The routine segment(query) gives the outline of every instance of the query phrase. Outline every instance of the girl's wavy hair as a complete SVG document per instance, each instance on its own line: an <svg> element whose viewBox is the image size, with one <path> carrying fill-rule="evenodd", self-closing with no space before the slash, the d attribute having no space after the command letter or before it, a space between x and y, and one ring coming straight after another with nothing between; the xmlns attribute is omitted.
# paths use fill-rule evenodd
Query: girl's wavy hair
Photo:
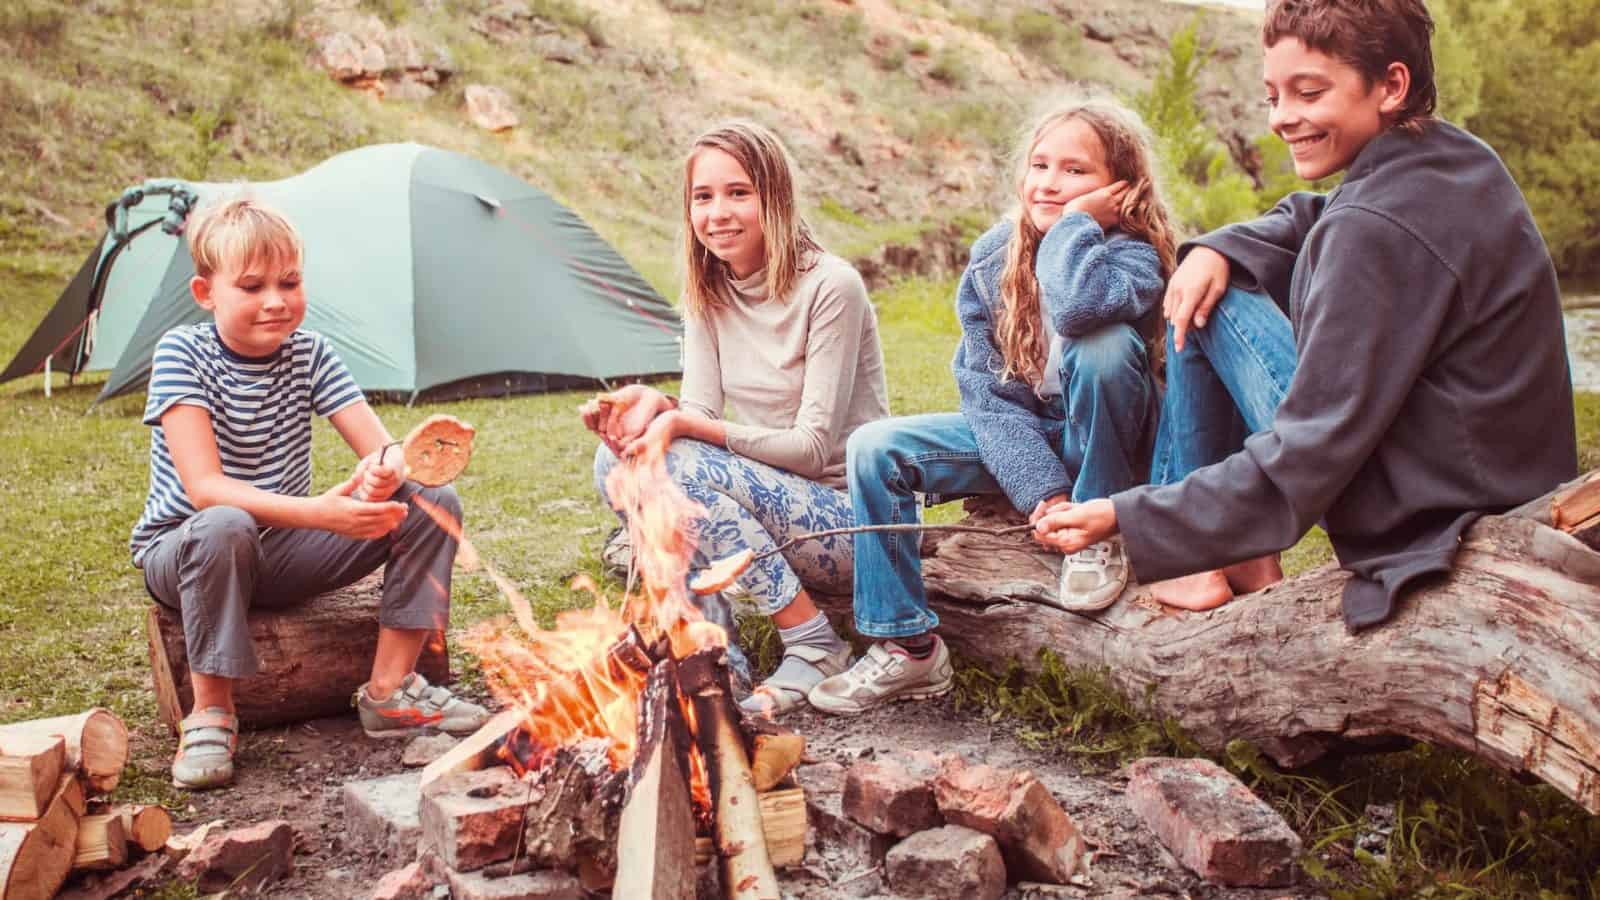
<svg viewBox="0 0 1600 900"><path fill-rule="evenodd" d="M1171 274L1175 264L1176 234L1158 189L1152 138L1137 115L1119 104L1107 100L1089 99L1070 101L1051 110L1036 121L1027 140L1020 144L1016 161L1015 192L1018 205L1000 284L1001 309L995 333L1003 364L1001 379L1019 378L1036 388L1042 383L1047 352L1035 268L1037 250L1043 236L1028 217L1022 192L1033 150L1046 132L1063 123L1079 120L1097 135L1113 182L1126 181L1129 186L1121 206L1119 229L1152 245L1159 256L1163 279Z"/></svg>
<svg viewBox="0 0 1600 900"><path fill-rule="evenodd" d="M765 246L765 267L769 297L781 300L786 297L801 274L811 268L822 249L796 208L793 167L784 145L772 131L755 123L735 120L715 127L696 138L684 162L683 201L683 260L685 273L684 308L688 314L702 318L711 308L726 302L728 267L696 238L691 219L694 162L701 152L710 148L725 152L745 169L757 194Z"/></svg>

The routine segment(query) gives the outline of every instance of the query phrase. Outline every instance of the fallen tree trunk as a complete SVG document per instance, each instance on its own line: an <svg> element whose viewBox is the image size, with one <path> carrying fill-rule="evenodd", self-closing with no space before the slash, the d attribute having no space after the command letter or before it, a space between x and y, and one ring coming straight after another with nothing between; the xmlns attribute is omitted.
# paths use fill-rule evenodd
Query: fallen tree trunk
<svg viewBox="0 0 1600 900"><path fill-rule="evenodd" d="M376 574L348 587L314 597L290 607L251 610L248 614L249 631L262 668L257 675L237 681L233 693L241 727L251 728L348 713L354 691L368 679L377 643L381 577ZM179 615L163 605L152 603L147 613L146 634L160 717L173 733L194 702L184 635ZM441 632L427 639L416 669L433 684L449 681L448 659Z"/></svg>
<svg viewBox="0 0 1600 900"><path fill-rule="evenodd" d="M1394 734L1466 750L1500 768L1543 779L1592 813L1600 813L1600 574L1600 553L1529 516L1552 521L1548 496L1508 515L1483 518L1467 533L1452 573L1409 592L1390 623L1352 635L1344 628L1339 599L1348 576L1330 564L1205 613L1176 612L1156 605L1134 587L1104 613L1074 614L1039 604L1054 597L1061 556L1029 540L957 534L924 543L924 575L942 635L953 649L971 659L997 666L1013 659L1036 668L1039 650L1051 650L1069 665L1105 668L1114 684L1130 697L1148 697L1156 714L1173 719L1204 747L1217 752L1233 739L1250 740L1283 767L1304 765L1346 740ZM990 501L967 501L972 524L993 525L1021 519ZM835 612L848 612L848 598L820 598Z"/></svg>

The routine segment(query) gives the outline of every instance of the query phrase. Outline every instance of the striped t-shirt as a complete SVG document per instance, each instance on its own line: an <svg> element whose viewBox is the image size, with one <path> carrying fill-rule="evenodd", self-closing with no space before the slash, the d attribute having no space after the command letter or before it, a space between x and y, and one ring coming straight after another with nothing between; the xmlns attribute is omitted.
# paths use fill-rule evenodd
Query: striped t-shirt
<svg viewBox="0 0 1600 900"><path fill-rule="evenodd" d="M150 457L150 483L146 506L131 535L132 562L139 567L147 549L159 536L196 513L178 476L160 422L163 414L178 403L201 407L210 413L223 474L265 491L292 496L308 496L311 483L312 413L327 417L363 399L363 394L326 339L312 332L297 329L272 355L256 358L242 356L226 348L211 322L173 328L162 337L155 352L143 421L153 427Z"/></svg>

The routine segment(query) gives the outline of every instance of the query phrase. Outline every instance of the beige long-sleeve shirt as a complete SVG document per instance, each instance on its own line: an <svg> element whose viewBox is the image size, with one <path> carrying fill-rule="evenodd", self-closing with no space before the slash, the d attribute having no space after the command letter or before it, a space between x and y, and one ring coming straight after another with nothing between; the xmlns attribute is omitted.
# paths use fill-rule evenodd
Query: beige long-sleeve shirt
<svg viewBox="0 0 1600 900"><path fill-rule="evenodd" d="M888 415L888 401L875 314L860 276L848 262L830 254L820 254L810 270L802 272L790 296L777 301L767 296L765 270L727 284L726 301L710 309L704 318L687 317L681 406L685 411L713 419L732 417L725 425L729 450L836 488L845 486L845 441L858 426Z"/></svg>

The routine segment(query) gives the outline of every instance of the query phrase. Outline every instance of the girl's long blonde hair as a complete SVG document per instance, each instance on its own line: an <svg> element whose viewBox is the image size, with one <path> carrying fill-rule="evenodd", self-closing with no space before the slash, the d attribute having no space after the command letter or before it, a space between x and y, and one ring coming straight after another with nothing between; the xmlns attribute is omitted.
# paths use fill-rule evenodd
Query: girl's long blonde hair
<svg viewBox="0 0 1600 900"><path fill-rule="evenodd" d="M738 162L749 176L759 200L761 222L765 246L765 269L769 296L780 301L791 291L800 274L809 269L822 249L797 211L792 166L784 145L773 132L752 122L735 120L717 126L696 138L684 162L683 207L683 241L685 277L684 308L692 316L703 317L711 308L725 302L728 267L695 237L691 219L693 166L698 155L705 149L722 150Z"/></svg>
<svg viewBox="0 0 1600 900"><path fill-rule="evenodd" d="M1120 180L1129 183L1120 211L1119 229L1152 245L1159 255L1163 279L1171 274L1175 264L1176 238L1167 210L1160 197L1156 181L1152 141L1138 115L1116 103L1102 100L1078 100L1055 108L1038 120L1020 149L1016 162L1015 191L1019 204L1000 284L1001 309L996 328L997 343L1003 360L1002 379L1018 378L1036 387L1042 383L1046 351L1035 265L1037 250L1044 234L1031 223L1021 194L1033 149L1047 131L1067 121L1082 121L1098 136L1113 183Z"/></svg>

